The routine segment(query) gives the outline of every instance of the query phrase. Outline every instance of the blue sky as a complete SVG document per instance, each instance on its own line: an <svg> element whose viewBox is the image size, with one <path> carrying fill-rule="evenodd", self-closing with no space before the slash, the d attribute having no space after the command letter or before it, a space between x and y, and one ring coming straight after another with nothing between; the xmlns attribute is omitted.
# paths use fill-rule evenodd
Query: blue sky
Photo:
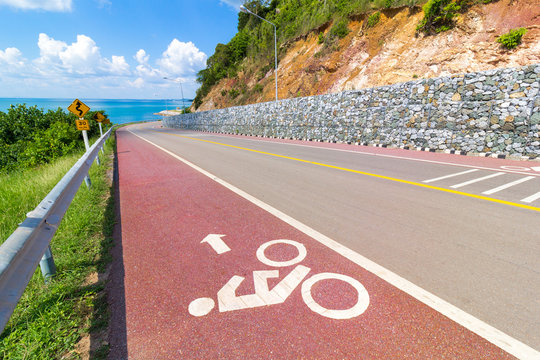
<svg viewBox="0 0 540 360"><path fill-rule="evenodd" d="M206 59L212 55L217 43L227 43L236 33L238 8L243 0L149 0L0 0L0 97L121 98L180 98L180 81L186 98L193 98L198 85L195 81L196 73L205 67ZM164 80L163 77L174 79L178 82Z"/></svg>

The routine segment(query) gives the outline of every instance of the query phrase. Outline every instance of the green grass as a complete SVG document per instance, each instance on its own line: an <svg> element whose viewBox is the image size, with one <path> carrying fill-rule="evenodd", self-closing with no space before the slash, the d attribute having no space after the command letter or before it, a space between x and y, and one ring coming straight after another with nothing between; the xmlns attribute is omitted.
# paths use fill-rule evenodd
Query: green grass
<svg viewBox="0 0 540 360"><path fill-rule="evenodd" d="M92 165L90 172L93 188L87 189L83 182L52 241L51 246L58 273L48 284L44 282L38 267L4 331L0 336L0 359L76 359L81 357L73 350L83 334L103 330L108 324L107 304L103 292L104 282L88 283L86 280L91 272L103 272L110 259L108 251L112 244L112 231L114 224L114 201L107 170L111 168L114 143L112 138L106 148L106 156L101 155L102 166ZM24 220L26 212L33 210L82 154L77 153L38 168L0 176L0 209L3 215L0 219L0 233L2 243L16 228L18 223ZM107 344L96 350L99 355L92 358L106 358Z"/></svg>

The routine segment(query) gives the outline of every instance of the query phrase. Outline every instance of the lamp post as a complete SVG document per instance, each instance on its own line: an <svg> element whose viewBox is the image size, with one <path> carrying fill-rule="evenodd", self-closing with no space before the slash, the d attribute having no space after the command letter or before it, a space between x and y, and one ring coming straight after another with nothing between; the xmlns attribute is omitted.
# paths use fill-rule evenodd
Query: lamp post
<svg viewBox="0 0 540 360"><path fill-rule="evenodd" d="M181 88L182 102L182 109L185 110L184 99L182 83L183 82L177 79L172 79L165 77L162 78L164 79L175 82L179 83Z"/></svg>
<svg viewBox="0 0 540 360"><path fill-rule="evenodd" d="M240 6L240 10L245 13L253 15L264 21L268 23L274 27L274 31L275 63L275 99L277 102L278 98L278 94L277 75L277 36L276 25L269 21L254 13L241 4Z"/></svg>

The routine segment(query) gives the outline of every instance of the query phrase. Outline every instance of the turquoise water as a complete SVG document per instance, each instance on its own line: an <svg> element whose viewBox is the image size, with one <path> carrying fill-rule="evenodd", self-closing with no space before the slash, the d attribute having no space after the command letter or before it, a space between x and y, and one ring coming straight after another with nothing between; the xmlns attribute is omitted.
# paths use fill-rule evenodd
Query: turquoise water
<svg viewBox="0 0 540 360"><path fill-rule="evenodd" d="M154 114L167 109L171 110L182 106L182 99L164 100L165 99L152 100L135 100L129 99L125 100L119 99L87 99L81 98L80 100L93 110L104 110L114 124L119 124L132 122L160 120L161 116ZM35 98L0 98L0 111L6 112L12 104L19 104L26 103L28 107L35 105L39 108L56 110L59 107L67 111L67 107L72 103L74 99L57 99ZM191 100L185 99L184 103L185 107L191 105Z"/></svg>

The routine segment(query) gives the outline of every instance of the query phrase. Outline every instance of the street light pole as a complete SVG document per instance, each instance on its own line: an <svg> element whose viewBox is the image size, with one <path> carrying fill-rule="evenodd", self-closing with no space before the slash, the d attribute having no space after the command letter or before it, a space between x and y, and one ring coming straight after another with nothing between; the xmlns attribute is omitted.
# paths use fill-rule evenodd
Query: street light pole
<svg viewBox="0 0 540 360"><path fill-rule="evenodd" d="M163 77L163 79L164 79L179 83L180 84L182 100L182 109L185 110L184 99L182 83L180 80L167 78L168 77Z"/></svg>
<svg viewBox="0 0 540 360"><path fill-rule="evenodd" d="M269 21L254 13L241 4L240 6L240 10L245 13L253 15L264 21L268 23L274 27L274 31L275 63L275 100L278 101L278 94L277 69L277 29L276 25Z"/></svg>

